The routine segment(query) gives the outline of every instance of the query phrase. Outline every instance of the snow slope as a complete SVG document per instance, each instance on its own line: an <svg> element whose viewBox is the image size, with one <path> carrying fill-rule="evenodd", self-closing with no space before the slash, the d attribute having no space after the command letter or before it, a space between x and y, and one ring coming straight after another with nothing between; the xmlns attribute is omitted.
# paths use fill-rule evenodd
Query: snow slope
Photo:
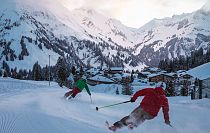
<svg viewBox="0 0 210 133"><path fill-rule="evenodd" d="M111 123L118 120L124 116L127 115L138 105L141 98L139 98L137 102L125 104L113 107L101 109L97 112L95 109L96 106L101 106L118 102L124 101L129 99L129 96L116 95L108 93L98 93L94 92L93 88L91 89L92 93L93 104L90 103L90 99L85 91L81 93L74 99L67 101L62 98L63 94L68 90L58 87L56 83L51 83L51 87L48 86L48 82L24 81L0 78L0 133L67 133L71 132L78 133L105 133L109 132L104 125L105 120L107 120ZM116 132L122 133L126 133L130 132L135 133L196 133L208 133L210 129L210 100L208 99L196 100L192 101L187 97L175 97L169 98L171 122L174 128L169 127L163 123L163 117L161 112L159 116L153 120L147 121L132 131L131 131L126 128L121 129Z"/></svg>

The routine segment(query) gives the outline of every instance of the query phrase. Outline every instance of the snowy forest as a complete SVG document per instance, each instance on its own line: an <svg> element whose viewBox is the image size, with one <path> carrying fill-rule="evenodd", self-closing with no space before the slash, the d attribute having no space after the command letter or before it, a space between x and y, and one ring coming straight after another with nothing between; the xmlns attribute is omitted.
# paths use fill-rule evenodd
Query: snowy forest
<svg viewBox="0 0 210 133"><path fill-rule="evenodd" d="M168 72L174 72L178 70L188 70L196 67L206 63L210 62L210 47L208 50L204 50L207 52L204 52L203 48L198 49L200 50L196 50L192 52L191 51L191 55L186 57L185 56L181 56L177 58L173 59L169 59L161 60L158 66L160 68L163 70L167 71Z"/></svg>

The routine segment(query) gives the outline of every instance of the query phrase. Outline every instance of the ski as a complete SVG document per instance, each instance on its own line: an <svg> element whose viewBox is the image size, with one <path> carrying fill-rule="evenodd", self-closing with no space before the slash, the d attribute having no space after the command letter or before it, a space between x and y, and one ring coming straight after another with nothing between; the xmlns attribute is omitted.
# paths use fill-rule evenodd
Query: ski
<svg viewBox="0 0 210 133"><path fill-rule="evenodd" d="M109 127L109 122L107 121L105 121L105 125L108 129Z"/></svg>
<svg viewBox="0 0 210 133"><path fill-rule="evenodd" d="M110 126L108 121L105 121L105 125L109 130L110 131L115 132L117 128L113 126Z"/></svg>

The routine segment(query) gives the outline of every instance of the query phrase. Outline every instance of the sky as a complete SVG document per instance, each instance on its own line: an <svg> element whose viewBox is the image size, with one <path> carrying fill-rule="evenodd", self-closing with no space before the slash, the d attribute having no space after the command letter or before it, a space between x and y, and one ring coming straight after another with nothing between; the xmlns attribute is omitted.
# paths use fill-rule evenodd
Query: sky
<svg viewBox="0 0 210 133"><path fill-rule="evenodd" d="M130 27L139 28L145 24L146 23L155 18L160 19L166 17L171 17L174 15L178 15L184 13L189 13L201 8L206 2L210 0L62 0L64 4L68 9L72 10L76 8L85 7L94 9L107 16L113 18L120 20L122 23Z"/></svg>

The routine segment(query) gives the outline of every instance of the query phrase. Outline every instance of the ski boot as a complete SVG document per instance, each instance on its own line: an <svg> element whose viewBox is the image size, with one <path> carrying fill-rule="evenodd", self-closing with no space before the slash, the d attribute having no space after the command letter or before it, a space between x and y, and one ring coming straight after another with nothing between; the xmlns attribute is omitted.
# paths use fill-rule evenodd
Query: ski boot
<svg viewBox="0 0 210 133"><path fill-rule="evenodd" d="M117 130L117 127L113 125L114 126L110 126L109 129L110 130L114 132Z"/></svg>

